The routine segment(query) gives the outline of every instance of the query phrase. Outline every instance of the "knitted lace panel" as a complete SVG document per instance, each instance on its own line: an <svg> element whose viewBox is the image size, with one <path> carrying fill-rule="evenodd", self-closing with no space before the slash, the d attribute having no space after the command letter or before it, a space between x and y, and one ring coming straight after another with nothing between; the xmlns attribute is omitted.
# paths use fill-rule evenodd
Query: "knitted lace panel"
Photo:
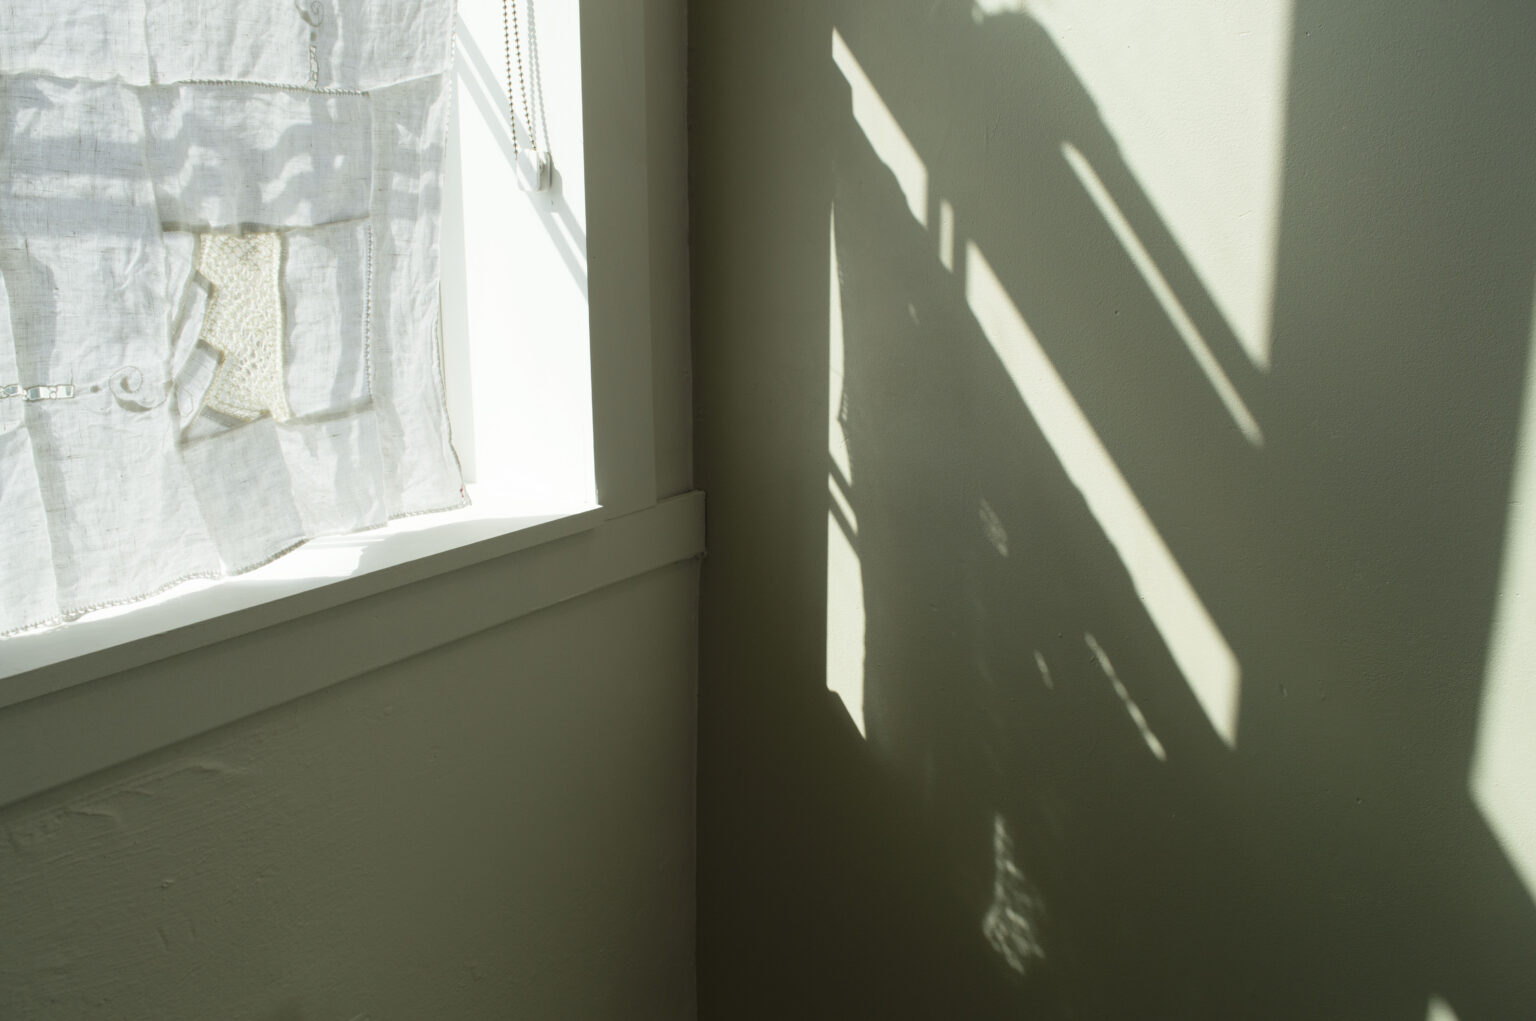
<svg viewBox="0 0 1536 1021"><path fill-rule="evenodd" d="M251 421L269 412L279 422L292 417L285 394L281 296L279 285L281 242L279 234L269 232L240 235L203 234L198 269L213 286L200 338L223 355L204 399L209 408L241 420Z"/></svg>

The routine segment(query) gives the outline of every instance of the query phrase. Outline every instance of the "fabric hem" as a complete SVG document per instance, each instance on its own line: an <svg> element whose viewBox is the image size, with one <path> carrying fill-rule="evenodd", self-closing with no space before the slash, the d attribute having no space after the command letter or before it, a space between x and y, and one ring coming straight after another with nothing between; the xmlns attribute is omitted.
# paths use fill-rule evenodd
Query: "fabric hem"
<svg viewBox="0 0 1536 1021"><path fill-rule="evenodd" d="M305 84L283 83L244 79L179 79L155 83L149 86L139 87L156 88L189 85L199 86L218 85L236 85L304 92L328 95L368 95L372 90L355 89L315 86Z"/></svg>
<svg viewBox="0 0 1536 1021"><path fill-rule="evenodd" d="M226 571L208 571L191 573L165 583L145 593L76 608L39 621L27 623L0 633L0 641L6 640L70 624L91 613L126 606L156 598L179 586L193 581L206 580L216 581L239 577L266 566L292 553L315 539L346 535L360 534L377 530L396 520L463 509L473 503L467 496L454 504L390 515L383 523L343 533L331 533L305 537L260 560Z"/></svg>

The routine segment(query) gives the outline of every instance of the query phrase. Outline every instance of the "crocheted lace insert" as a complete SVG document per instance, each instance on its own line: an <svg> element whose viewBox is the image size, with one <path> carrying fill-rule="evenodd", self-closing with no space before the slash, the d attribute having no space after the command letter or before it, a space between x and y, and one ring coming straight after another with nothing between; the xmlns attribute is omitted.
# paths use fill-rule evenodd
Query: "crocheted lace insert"
<svg viewBox="0 0 1536 1021"><path fill-rule="evenodd" d="M240 235L204 234L197 267L213 286L200 338L224 356L203 399L208 408L247 422L269 413L280 422L292 417L285 394L281 296L279 282L281 243L279 235L271 232Z"/></svg>

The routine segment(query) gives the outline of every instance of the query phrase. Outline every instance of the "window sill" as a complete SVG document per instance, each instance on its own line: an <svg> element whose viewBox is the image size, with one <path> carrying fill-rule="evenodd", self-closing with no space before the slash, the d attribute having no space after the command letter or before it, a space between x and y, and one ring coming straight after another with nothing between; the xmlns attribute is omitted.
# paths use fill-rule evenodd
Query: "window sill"
<svg viewBox="0 0 1536 1021"><path fill-rule="evenodd" d="M258 571L119 614L0 642L0 805L6 803L605 586L701 554L703 545L703 497L694 491L627 515L609 518L599 506L558 515L521 513L481 494L468 512L406 519L374 532L317 541ZM346 577L335 578L338 559L356 563Z"/></svg>

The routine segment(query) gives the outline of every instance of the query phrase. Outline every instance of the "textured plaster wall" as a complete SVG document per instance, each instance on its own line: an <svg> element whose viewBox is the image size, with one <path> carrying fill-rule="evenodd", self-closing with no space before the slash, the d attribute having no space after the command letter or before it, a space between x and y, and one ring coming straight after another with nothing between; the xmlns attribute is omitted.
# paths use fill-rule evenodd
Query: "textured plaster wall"
<svg viewBox="0 0 1536 1021"><path fill-rule="evenodd" d="M641 577L349 682L0 811L0 1016L8 1019L207 1018L292 1021L410 1018L680 1018L692 1015L694 565L688 563Z"/></svg>
<svg viewBox="0 0 1536 1021"><path fill-rule="evenodd" d="M1536 1017L1536 920L1529 540L1532 296L1536 238L1536 12L1524 3L1144 3L892 0L750 4L706 0L690 7L693 294L699 483L709 494L710 557L703 570L700 720L700 1004L703 1017L1460 1018Z"/></svg>

